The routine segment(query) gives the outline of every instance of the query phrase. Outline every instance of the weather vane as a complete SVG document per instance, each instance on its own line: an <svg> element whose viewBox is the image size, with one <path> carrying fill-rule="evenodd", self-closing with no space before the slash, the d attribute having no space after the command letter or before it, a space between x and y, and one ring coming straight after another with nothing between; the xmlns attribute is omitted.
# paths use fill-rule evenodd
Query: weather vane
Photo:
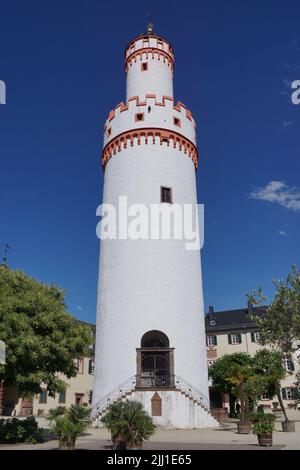
<svg viewBox="0 0 300 470"><path fill-rule="evenodd" d="M4 265L6 265L7 257L8 249L9 251L10 247L7 243L3 243L4 248L2 260Z"/></svg>

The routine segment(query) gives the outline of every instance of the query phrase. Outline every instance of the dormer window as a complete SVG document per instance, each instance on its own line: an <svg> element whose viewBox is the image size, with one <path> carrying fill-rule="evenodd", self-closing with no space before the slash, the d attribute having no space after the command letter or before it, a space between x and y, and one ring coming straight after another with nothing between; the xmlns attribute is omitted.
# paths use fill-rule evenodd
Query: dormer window
<svg viewBox="0 0 300 470"><path fill-rule="evenodd" d="M215 326L216 324L216 320L211 319L209 322L210 327L211 326Z"/></svg>

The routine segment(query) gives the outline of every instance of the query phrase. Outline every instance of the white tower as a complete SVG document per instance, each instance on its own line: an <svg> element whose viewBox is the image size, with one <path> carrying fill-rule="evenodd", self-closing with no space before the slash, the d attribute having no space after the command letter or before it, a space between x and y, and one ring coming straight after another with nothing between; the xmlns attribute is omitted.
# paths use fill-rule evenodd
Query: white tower
<svg viewBox="0 0 300 470"><path fill-rule="evenodd" d="M171 428L216 427L216 422L209 412L208 387L201 266L199 251L186 251L184 240L117 240L101 240L97 317L95 377L93 396L93 415L97 424L109 404L117 400L126 398L140 400L159 426ZM105 172L103 202L119 207L119 196L127 196L128 205L139 203L148 207L152 204L177 203L182 204L197 203L195 170L198 162L194 119L184 104L174 102L173 91L174 53L169 42L153 33L150 27L145 35L134 38L125 50L125 66L127 78L127 89L126 103L121 103L109 113L104 129L104 147L102 155L102 164Z"/></svg>

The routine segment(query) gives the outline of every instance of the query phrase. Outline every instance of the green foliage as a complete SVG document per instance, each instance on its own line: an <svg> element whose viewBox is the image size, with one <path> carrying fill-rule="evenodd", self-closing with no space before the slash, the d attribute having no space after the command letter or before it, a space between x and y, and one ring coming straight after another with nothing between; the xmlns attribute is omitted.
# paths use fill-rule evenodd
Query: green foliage
<svg viewBox="0 0 300 470"><path fill-rule="evenodd" d="M289 356L294 350L295 341L300 340L300 270L294 265L291 271L285 280L273 280L276 290L275 297L270 305L266 307L263 315L257 315L257 310L254 310L251 318L255 321L259 331L260 337L260 343L264 345L268 344L272 345L274 349L278 350L284 355ZM261 287L247 296L250 303L261 307L267 299L264 295Z"/></svg>
<svg viewBox="0 0 300 470"><path fill-rule="evenodd" d="M56 435L58 439L64 441L69 444L75 441L77 437L83 433L85 429L89 426L90 422L89 415L89 409L80 405L72 405L68 410L62 410L62 407L58 407L54 409L49 410L48 418L50 421L50 427Z"/></svg>
<svg viewBox="0 0 300 470"><path fill-rule="evenodd" d="M35 444L39 442L43 442L42 431L39 427L34 417L29 417L25 419L20 419L14 418L5 420L3 419L0 420L0 443L30 443Z"/></svg>
<svg viewBox="0 0 300 470"><path fill-rule="evenodd" d="M252 421L253 425L252 428L252 432L255 434L261 435L266 434L271 434L275 428L275 422L276 416L272 414L258 413L252 416Z"/></svg>
<svg viewBox="0 0 300 470"><path fill-rule="evenodd" d="M252 362L252 358L248 354L244 353L236 353L229 355L225 355L215 361L209 369L209 377L211 378L213 387L226 393L230 393L236 396L238 395L237 389L235 384L229 379L229 375L230 371L233 366L251 366Z"/></svg>
<svg viewBox="0 0 300 470"><path fill-rule="evenodd" d="M2 375L5 381L5 385L17 384L20 396L31 396L41 391L41 383L46 384L49 395L64 391L65 383L56 375L61 372L68 378L76 376L77 371L74 359L85 354L92 341L92 334L89 327L81 324L67 312L64 299L65 294L62 289L54 285L48 286L32 278L20 271L13 271L8 268L4 269L0 267L0 339L6 343L6 365Z"/></svg>
<svg viewBox="0 0 300 470"><path fill-rule="evenodd" d="M55 408L51 408L48 413L48 419L51 421L55 420L57 417L62 415L66 413L66 407L64 406L59 406Z"/></svg>
<svg viewBox="0 0 300 470"><path fill-rule="evenodd" d="M83 405L71 405L68 411L68 415L70 420L75 423L80 422L84 420L89 420L90 418L90 413L89 408Z"/></svg>
<svg viewBox="0 0 300 470"><path fill-rule="evenodd" d="M111 431L112 437L114 440L117 436L121 436L127 443L130 448L132 448L138 445L143 441L149 439L154 432L156 427L153 422L151 417L144 411L142 403L135 401L127 400L123 402L121 401L111 405L106 414L102 418L101 420L106 427Z"/></svg>

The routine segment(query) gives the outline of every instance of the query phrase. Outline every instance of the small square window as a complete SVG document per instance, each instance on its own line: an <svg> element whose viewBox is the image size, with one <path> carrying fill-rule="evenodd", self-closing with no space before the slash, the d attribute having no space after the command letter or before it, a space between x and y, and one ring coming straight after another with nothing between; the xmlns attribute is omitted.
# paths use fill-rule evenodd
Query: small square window
<svg viewBox="0 0 300 470"><path fill-rule="evenodd" d="M135 114L135 122L145 121L144 120L144 113L139 113Z"/></svg>
<svg viewBox="0 0 300 470"><path fill-rule="evenodd" d="M147 71L148 69L148 63L147 62L143 62L142 64L141 62L141 71Z"/></svg>
<svg viewBox="0 0 300 470"><path fill-rule="evenodd" d="M165 187L161 187L161 203L167 203L172 204L172 189L170 188Z"/></svg>
<svg viewBox="0 0 300 470"><path fill-rule="evenodd" d="M179 118L175 117L174 118L174 125L180 127L181 127L181 120Z"/></svg>

